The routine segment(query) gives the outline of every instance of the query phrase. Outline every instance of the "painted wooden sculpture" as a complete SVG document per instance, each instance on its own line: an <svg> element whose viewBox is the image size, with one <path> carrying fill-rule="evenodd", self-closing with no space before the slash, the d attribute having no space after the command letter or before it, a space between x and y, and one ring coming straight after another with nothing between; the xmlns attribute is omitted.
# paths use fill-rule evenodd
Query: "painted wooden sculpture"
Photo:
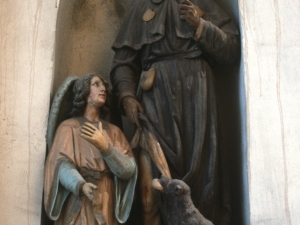
<svg viewBox="0 0 300 225"><path fill-rule="evenodd" d="M133 198L137 176L136 167L131 148L121 130L117 127L101 119L108 111L106 103L106 99L109 93L108 85L99 74L89 74L78 79L73 78L68 79L62 89L58 92L56 100L57 105L62 107L63 98L72 84L74 84L74 97L72 113L72 118L63 121L58 127L46 161L44 187L44 203L46 212L50 219L55 220L55 225L65 224L86 225L100 224L115 225L125 222L129 215ZM53 109L50 120L55 124L59 112L53 113L56 109ZM48 129L48 133L54 130Z"/></svg>

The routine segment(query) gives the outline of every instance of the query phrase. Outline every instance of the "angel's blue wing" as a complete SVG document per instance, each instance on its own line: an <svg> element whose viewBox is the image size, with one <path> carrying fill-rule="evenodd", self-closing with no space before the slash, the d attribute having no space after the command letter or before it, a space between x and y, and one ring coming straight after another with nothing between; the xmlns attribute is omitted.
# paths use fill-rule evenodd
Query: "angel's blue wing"
<svg viewBox="0 0 300 225"><path fill-rule="evenodd" d="M69 76L63 83L59 88L55 96L50 110L48 122L46 139L47 143L47 147L48 151L49 151L52 145L53 139L57 128L60 123L65 120L71 118L71 113L73 105L73 89L74 83L78 80L78 76Z"/></svg>

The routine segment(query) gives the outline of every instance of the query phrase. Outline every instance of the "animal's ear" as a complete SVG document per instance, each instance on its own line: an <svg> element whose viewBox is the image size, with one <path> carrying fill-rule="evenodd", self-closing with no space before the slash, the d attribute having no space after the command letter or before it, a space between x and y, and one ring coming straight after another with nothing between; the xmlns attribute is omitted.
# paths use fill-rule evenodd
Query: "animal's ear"
<svg viewBox="0 0 300 225"><path fill-rule="evenodd" d="M162 186L159 181L159 179L153 179L152 182L152 187L160 191L164 191L163 187Z"/></svg>
<svg viewBox="0 0 300 225"><path fill-rule="evenodd" d="M176 195L181 195L183 192L183 187L179 185L176 185L175 190Z"/></svg>

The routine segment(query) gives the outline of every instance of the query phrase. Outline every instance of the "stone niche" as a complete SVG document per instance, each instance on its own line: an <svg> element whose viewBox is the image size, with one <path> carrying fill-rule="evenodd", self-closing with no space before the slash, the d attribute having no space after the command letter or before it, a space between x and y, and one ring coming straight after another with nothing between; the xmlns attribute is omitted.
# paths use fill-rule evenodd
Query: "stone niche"
<svg viewBox="0 0 300 225"><path fill-rule="evenodd" d="M74 75L80 76L90 72L97 72L101 74L108 80L111 65L114 53L111 48L112 43L118 30L127 14L136 0L72 0L60 1L58 12L56 29L55 62L53 89L53 95L67 76ZM234 65L218 67L214 68L216 76L216 86L219 99L220 118L221 118L223 142L222 144L228 153L228 159L232 197L232 225L238 225L243 224L245 211L245 198L246 172L245 174L246 163L243 159L245 149L242 149L242 129L241 122L243 117L241 107L244 94L243 87L242 73L240 69L240 59ZM237 25L239 24L238 0L221 0L216 2L218 2L226 12L230 15ZM130 139L132 134L132 127L128 124L127 120L123 118L125 135ZM133 220L138 220L138 218L130 218Z"/></svg>
<svg viewBox="0 0 300 225"><path fill-rule="evenodd" d="M129 12L136 0L127 0L123 1L117 0L79 0L75 1L65 0L60 2L58 13L56 34L55 57L55 63L53 89L54 94L67 76L74 75L80 76L90 72L100 72L108 81L110 68L114 54L110 47L123 20ZM216 89L218 90L220 114L223 132L223 145L228 157L229 172L232 196L232 224L243 224L245 204L244 197L246 175L245 171L246 163L243 159L242 144L242 135L241 126L242 120L240 98L243 95L240 88L243 84L240 69L240 59L233 65L219 67L215 68L216 80ZM220 0L219 3L238 25L239 21L238 0ZM132 128L123 117L124 127L124 131L127 137L131 138Z"/></svg>
<svg viewBox="0 0 300 225"><path fill-rule="evenodd" d="M55 61L53 94L54 94L67 76L74 75L81 76L87 73L93 72L97 72L103 75L108 81L111 63L113 58L113 52L111 46L119 28L135 0L65 0L60 2L57 19L56 32Z"/></svg>

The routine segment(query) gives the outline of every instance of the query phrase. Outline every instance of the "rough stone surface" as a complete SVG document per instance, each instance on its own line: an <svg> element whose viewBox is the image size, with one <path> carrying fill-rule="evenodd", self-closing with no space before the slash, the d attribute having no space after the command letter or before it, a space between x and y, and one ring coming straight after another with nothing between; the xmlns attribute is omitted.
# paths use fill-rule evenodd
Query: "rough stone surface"
<svg viewBox="0 0 300 225"><path fill-rule="evenodd" d="M0 169L0 212L1 224L10 225L20 224L33 225L40 223L40 217L42 198L43 176L45 153L45 137L53 70L54 35L57 10L54 0L36 1L32 0L20 1L11 0L1 2L0 9L0 39L1 43L0 60Z"/></svg>
<svg viewBox="0 0 300 225"><path fill-rule="evenodd" d="M72 75L81 76L87 73L94 72L99 73L109 81L109 74L114 53L111 49L112 44L124 18L130 10L131 6L134 4L135 0L79 0L65 0L60 2L57 22L56 43L54 82L54 94L66 77Z"/></svg>
<svg viewBox="0 0 300 225"><path fill-rule="evenodd" d="M241 24L243 31L242 35L245 76L248 156L248 171L250 214L250 224L258 225L263 224L273 225L294 224L300 224L299 214L300 204L300 181L299 177L300 165L300 141L299 137L300 129L300 106L299 102L300 96L300 69L299 65L300 41L300 16L299 12L300 6L300 0L267 0L263 1L253 0L244 0L239 2Z"/></svg>

